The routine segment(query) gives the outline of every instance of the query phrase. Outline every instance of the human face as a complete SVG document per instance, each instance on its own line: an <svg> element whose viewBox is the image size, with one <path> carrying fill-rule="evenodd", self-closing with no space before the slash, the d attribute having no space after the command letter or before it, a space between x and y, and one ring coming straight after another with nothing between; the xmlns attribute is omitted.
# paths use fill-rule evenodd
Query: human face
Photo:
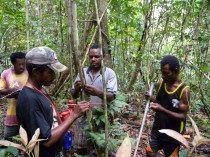
<svg viewBox="0 0 210 157"><path fill-rule="evenodd" d="M54 81L56 76L54 71L52 69L48 68L47 68L41 73L40 77L40 81L42 85L46 86L50 86L53 82Z"/></svg>
<svg viewBox="0 0 210 157"><path fill-rule="evenodd" d="M165 82L169 84L173 84L176 80L178 77L178 72L172 71L171 72L169 64L167 64L161 67L161 69L162 77Z"/></svg>
<svg viewBox="0 0 210 157"><path fill-rule="evenodd" d="M24 72L25 68L25 58L16 58L14 65L14 70L16 74L22 74L20 73Z"/></svg>
<svg viewBox="0 0 210 157"><path fill-rule="evenodd" d="M92 69L97 70L101 68L101 58L102 60L100 53L100 49L99 48L97 49L90 49L89 53L89 57L90 65Z"/></svg>

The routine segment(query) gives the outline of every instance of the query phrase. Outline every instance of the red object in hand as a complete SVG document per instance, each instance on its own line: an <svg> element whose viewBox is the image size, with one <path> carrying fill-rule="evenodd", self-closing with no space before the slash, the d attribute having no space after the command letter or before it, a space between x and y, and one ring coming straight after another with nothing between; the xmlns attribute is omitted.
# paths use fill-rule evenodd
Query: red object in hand
<svg viewBox="0 0 210 157"><path fill-rule="evenodd" d="M69 110L65 110L67 111L62 112L60 116L60 117L62 121L62 122L66 120L70 115L70 111Z"/></svg>
<svg viewBox="0 0 210 157"><path fill-rule="evenodd" d="M74 100L69 100L68 104L70 104L68 106L70 110L74 110L74 106L71 104L74 104Z"/></svg>
<svg viewBox="0 0 210 157"><path fill-rule="evenodd" d="M60 114L60 119L61 117L62 122L66 120L70 115L70 111L72 110L73 112L74 108L74 105L71 104L74 104L74 100L69 100L68 103L68 108L70 109L63 112Z"/></svg>

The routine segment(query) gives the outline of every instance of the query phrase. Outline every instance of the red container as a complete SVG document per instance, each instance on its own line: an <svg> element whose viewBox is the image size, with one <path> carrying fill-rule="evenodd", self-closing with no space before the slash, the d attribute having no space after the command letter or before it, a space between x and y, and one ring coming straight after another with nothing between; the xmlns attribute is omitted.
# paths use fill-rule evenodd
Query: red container
<svg viewBox="0 0 210 157"><path fill-rule="evenodd" d="M69 110L65 110L67 111L62 112L60 116L60 117L62 121L62 122L66 120L70 115L70 111Z"/></svg>
<svg viewBox="0 0 210 157"><path fill-rule="evenodd" d="M70 110L74 110L74 106L73 103L74 105L74 100L69 100L68 105L68 106Z"/></svg>

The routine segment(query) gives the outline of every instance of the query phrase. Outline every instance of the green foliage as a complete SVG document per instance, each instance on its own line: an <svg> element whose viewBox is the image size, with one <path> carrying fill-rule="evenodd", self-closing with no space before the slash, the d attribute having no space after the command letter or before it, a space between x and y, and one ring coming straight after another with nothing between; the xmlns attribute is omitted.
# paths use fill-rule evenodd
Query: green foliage
<svg viewBox="0 0 210 157"><path fill-rule="evenodd" d="M113 119L115 118L115 114L118 113L119 113L119 114L123 112L123 109L127 106L129 105L126 103L126 99L124 94L120 92L117 92L116 97L116 99L109 103L108 106L109 110L108 108L108 112L110 123L112 118ZM104 108L100 106L96 106L95 108L94 106L94 110L98 111L96 112L95 112L92 118L97 126L98 126L105 123L105 117L103 113L104 113Z"/></svg>
<svg viewBox="0 0 210 157"><path fill-rule="evenodd" d="M96 142L97 146L102 147L106 148L104 147L105 145L105 134L100 133L96 132L95 133L91 132L89 133L90 135L92 140Z"/></svg>
<svg viewBox="0 0 210 157"><path fill-rule="evenodd" d="M75 155L74 153L75 157L84 157L84 156L76 154Z"/></svg>
<svg viewBox="0 0 210 157"><path fill-rule="evenodd" d="M12 147L7 147L6 149L2 149L0 152L0 156L3 157L9 154L11 154L15 156L16 157L20 157L22 156L18 155L18 150L16 148Z"/></svg>
<svg viewBox="0 0 210 157"><path fill-rule="evenodd" d="M189 150L185 149L181 151L180 150L178 157L187 157L188 155L188 151Z"/></svg>
<svg viewBox="0 0 210 157"><path fill-rule="evenodd" d="M116 151L119 145L123 140L126 136L126 134L119 129L121 124L116 122L115 124L110 126L109 130L109 134L108 145L110 151ZM93 132L88 133L90 134L92 140L96 143L99 148L104 149L105 149L105 134L103 133ZM131 139L131 141L134 145L135 140L133 139Z"/></svg>
<svg viewBox="0 0 210 157"><path fill-rule="evenodd" d="M110 150L112 150L116 151L117 148L120 143L119 139L124 139L122 138L126 136L126 134L120 131L119 127L121 127L121 124L119 123L119 119L117 118L115 116L116 113L120 114L122 113L124 108L129 105L126 102L126 98L124 94L120 92L119 91L116 95L116 99L110 103L108 104L109 110L108 109L109 118L109 122L110 126L109 131L109 143L108 145ZM100 148L104 149L105 147L105 134L101 132L89 132L90 135L92 140L95 141L96 145ZM102 107L98 107L96 108L98 112L99 113L93 115L93 119L95 122L97 126L97 128L104 124L105 122L105 118L103 114L100 114L104 112L104 111ZM113 123L111 119L113 119L114 119L114 120L114 123Z"/></svg>
<svg viewBox="0 0 210 157"><path fill-rule="evenodd" d="M125 107L129 105L126 103L126 98L124 94L120 92L117 92L116 97L116 99L112 101L109 105L109 109L108 111L113 117L115 112L119 113L122 112Z"/></svg>

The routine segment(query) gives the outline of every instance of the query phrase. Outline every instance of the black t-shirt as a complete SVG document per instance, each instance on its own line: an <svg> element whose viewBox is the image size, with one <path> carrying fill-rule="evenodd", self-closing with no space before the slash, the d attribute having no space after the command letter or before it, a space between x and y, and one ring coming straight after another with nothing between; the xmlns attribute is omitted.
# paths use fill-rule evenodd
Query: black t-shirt
<svg viewBox="0 0 210 157"><path fill-rule="evenodd" d="M34 134L37 128L40 128L40 135L39 139L49 139L51 136L51 130L53 122L53 108L52 103L49 102L46 97L37 91L26 86L25 86L20 93L18 97L17 106L17 116L19 124L26 130L28 136L29 142L30 140ZM42 143L47 141L44 141L40 144L39 157L55 157L57 152L58 154L61 145L60 141L53 145L52 147L48 148L44 147ZM49 97L48 95L45 96Z"/></svg>
<svg viewBox="0 0 210 157"><path fill-rule="evenodd" d="M166 114L162 112L156 112L155 117L155 119L152 130L152 133L157 135L161 140L168 141L175 143L180 143L163 133L159 133L159 131L157 130L164 129L171 129L176 131L182 134L184 130L185 125L185 121L178 120L174 118L169 116ZM181 97L181 96L185 89L186 85L183 83L178 86L173 92L170 92L166 91L166 84L163 82L162 82L158 91L156 99L159 104L168 110L172 111L173 112L179 113L179 104Z"/></svg>

